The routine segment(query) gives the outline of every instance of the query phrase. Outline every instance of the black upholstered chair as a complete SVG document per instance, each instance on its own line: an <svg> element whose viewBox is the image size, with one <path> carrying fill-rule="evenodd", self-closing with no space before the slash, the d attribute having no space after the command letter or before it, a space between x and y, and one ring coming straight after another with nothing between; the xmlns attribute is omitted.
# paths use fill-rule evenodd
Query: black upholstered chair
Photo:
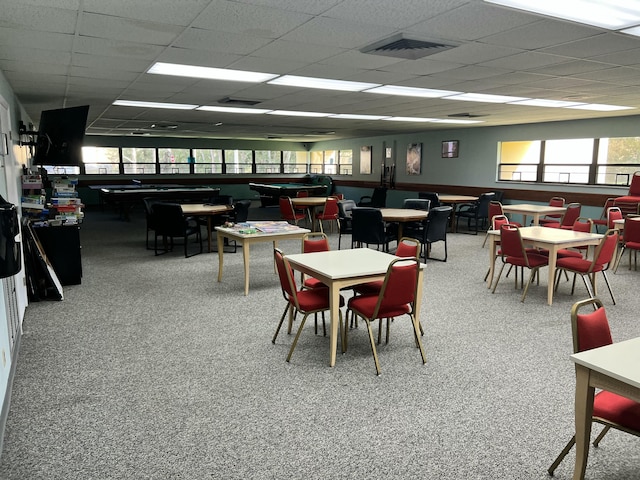
<svg viewBox="0 0 640 480"><path fill-rule="evenodd" d="M145 207L146 223L146 250L151 250L152 249L149 243L149 233L155 230L155 226L154 219L152 215L152 206L157 203L161 202L161 200L156 198L150 197L144 197L143 202Z"/></svg>
<svg viewBox="0 0 640 480"><path fill-rule="evenodd" d="M422 237L417 237L421 240L422 246L422 255L425 259L431 259L447 262L447 232L449 220L453 209L451 206L442 206L430 209ZM444 259L430 257L432 244L443 241L444 245Z"/></svg>
<svg viewBox="0 0 640 480"><path fill-rule="evenodd" d="M433 208L441 206L438 193L434 192L419 192L417 196L421 199L426 199L430 200L430 208Z"/></svg>
<svg viewBox="0 0 640 480"><path fill-rule="evenodd" d="M389 251L389 243L394 240L397 240L397 235L393 229L389 229L383 219L382 214L379 209L366 207L354 207L352 210L352 247L366 245L375 245L379 248L382 244L384 251Z"/></svg>
<svg viewBox="0 0 640 480"><path fill-rule="evenodd" d="M359 201L357 205L360 207L365 207L382 208L386 207L386 201L387 189L384 187L375 187L373 192L371 196L362 196Z"/></svg>
<svg viewBox="0 0 640 480"><path fill-rule="evenodd" d="M339 224L339 232L338 249L340 249L341 243L341 236L344 234L352 234L352 209L357 206L354 200L338 200L338 208L339 214L338 218Z"/></svg>
<svg viewBox="0 0 640 480"><path fill-rule="evenodd" d="M456 231L460 231L458 228L459 221L463 218L467 220L467 230L477 235L479 230L486 230L488 223L488 213L490 201L494 200L495 194L491 192L480 194L477 201L473 203L460 205L456 213Z"/></svg>
<svg viewBox="0 0 640 480"><path fill-rule="evenodd" d="M195 219L184 216L180 205L172 203L154 203L151 208L153 223L155 228L154 235L154 248L155 256L173 250L174 238L182 238L184 245L185 259L196 254L188 255L188 241L189 237L194 236L199 244L199 253L202 253L203 249L202 238L200 230L200 226ZM163 243L162 251L159 254L158 245L158 237L162 237Z"/></svg>

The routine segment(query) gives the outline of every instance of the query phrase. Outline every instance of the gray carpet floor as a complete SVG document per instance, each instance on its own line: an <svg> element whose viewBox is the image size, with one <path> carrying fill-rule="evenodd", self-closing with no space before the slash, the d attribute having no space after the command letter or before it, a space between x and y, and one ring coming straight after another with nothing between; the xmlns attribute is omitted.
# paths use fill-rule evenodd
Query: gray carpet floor
<svg viewBox="0 0 640 480"><path fill-rule="evenodd" d="M524 305L510 278L501 282L493 296L482 280L487 268L488 248L482 248L483 235L449 234L449 262L427 261L421 318L428 361L424 366L413 343L410 323L406 317L393 322L390 343L379 348L382 375L377 378L364 326L350 332L348 353L339 355L334 369L328 366L328 337L314 334L313 322L308 322L290 364L284 361L293 336L281 333L275 345L270 341L285 304L273 269L271 244L252 246L250 294L243 297L242 253L225 254L224 281L217 283L218 254L204 254L185 259L181 248L159 257L144 248L145 224L140 211L125 223L109 212L90 212L81 230L84 277L81 285L65 287L65 300L32 303L27 309L0 467L1 479L486 479L545 479L548 467L573 433L574 369L569 357L572 349L569 313L572 303L587 297L583 284L572 298L569 283L563 282L552 306L546 305L546 274L532 287ZM640 479L640 439L612 430L598 449L591 448L586 478L619 480ZM615 341L640 336L638 317L640 272L627 270L626 258L616 275L609 275L619 304L614 306L604 289L602 293ZM574 455L572 451L556 471L556 479L572 478ZM299 253L299 241L280 242L285 253ZM274 210L254 208L250 219L278 213ZM441 245L434 245L434 257L442 253ZM331 236L332 248L337 248L336 234Z"/></svg>

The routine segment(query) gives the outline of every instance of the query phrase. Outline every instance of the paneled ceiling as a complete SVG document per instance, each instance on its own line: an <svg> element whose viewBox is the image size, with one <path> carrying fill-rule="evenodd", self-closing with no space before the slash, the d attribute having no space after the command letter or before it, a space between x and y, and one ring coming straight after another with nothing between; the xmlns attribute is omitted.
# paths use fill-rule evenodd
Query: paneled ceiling
<svg viewBox="0 0 640 480"><path fill-rule="evenodd" d="M117 99L219 106L224 98L255 101L255 108L392 116L479 120L483 122L459 127L502 125L637 114L640 103L640 38L500 7L475 0L0 0L0 68L30 116L37 123L42 110L90 104L87 134L114 135L143 135L312 141L416 132L429 129L456 128L457 124L401 122L238 114L112 106ZM145 73L156 62L163 62L458 91L627 106L635 109L610 112L382 95L156 75ZM418 59L363 53L364 47L401 34L406 38L437 42L454 46Z"/></svg>

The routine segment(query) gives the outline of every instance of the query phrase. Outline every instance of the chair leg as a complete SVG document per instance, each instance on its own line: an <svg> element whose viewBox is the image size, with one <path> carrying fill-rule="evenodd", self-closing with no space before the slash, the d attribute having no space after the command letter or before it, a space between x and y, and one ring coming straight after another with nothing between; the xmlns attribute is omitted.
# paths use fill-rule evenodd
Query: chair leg
<svg viewBox="0 0 640 480"><path fill-rule="evenodd" d="M421 354L423 364L426 364L426 356L422 342L420 336L419 331L422 332L422 327L419 321L416 316L412 312L411 316L411 320L413 325L415 340L417 344Z"/></svg>
<svg viewBox="0 0 640 480"><path fill-rule="evenodd" d="M555 470L559 465L575 444L575 434L569 441L549 468L548 472L550 476L553 476Z"/></svg>
<svg viewBox="0 0 640 480"><path fill-rule="evenodd" d="M274 335L271 342L275 344L276 339L279 333L281 327L283 323L285 317L288 312L291 305L292 304L288 303L281 317Z"/></svg>
<svg viewBox="0 0 640 480"><path fill-rule="evenodd" d="M527 283L522 296L521 301L523 303L525 299L529 288L531 284L534 277L538 272L538 268L534 269L532 269ZM524 276L524 275L525 274L521 275Z"/></svg>
<svg viewBox="0 0 640 480"><path fill-rule="evenodd" d="M498 284L504 268L505 263L502 263L499 273L492 290L492 294L495 293L496 288Z"/></svg>
<svg viewBox="0 0 640 480"><path fill-rule="evenodd" d="M608 425L606 425L594 441L593 443L594 447L598 447L600 442L609 430L611 427Z"/></svg>
<svg viewBox="0 0 640 480"><path fill-rule="evenodd" d="M293 342L291 346L290 350L286 359L287 362L290 362L291 357L296 346L298 340L303 328L307 318L310 314L306 313L303 318L301 322Z"/></svg>
<svg viewBox="0 0 640 480"><path fill-rule="evenodd" d="M363 317L367 325L368 332L373 356L376 370L376 374L379 376L381 374L379 364L377 352L375 345L375 342L369 319Z"/></svg>
<svg viewBox="0 0 640 480"><path fill-rule="evenodd" d="M614 305L616 304L616 301L613 293L611 287L608 277L606 274L606 273L603 269L602 273L605 280L605 282L607 286Z"/></svg>

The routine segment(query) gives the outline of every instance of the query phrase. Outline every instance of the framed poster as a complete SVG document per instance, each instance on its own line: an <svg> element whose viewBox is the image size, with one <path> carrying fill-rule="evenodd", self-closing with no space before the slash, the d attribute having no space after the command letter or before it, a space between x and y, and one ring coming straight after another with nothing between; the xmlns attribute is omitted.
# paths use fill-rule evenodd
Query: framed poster
<svg viewBox="0 0 640 480"><path fill-rule="evenodd" d="M441 157L444 158L457 158L459 150L459 140L448 140L442 142L442 146Z"/></svg>
<svg viewBox="0 0 640 480"><path fill-rule="evenodd" d="M360 174L372 174L372 146L360 146Z"/></svg>
<svg viewBox="0 0 640 480"><path fill-rule="evenodd" d="M409 144L407 148L406 163L406 171L407 175L419 175L421 172L421 156L422 144L418 143L414 144Z"/></svg>

